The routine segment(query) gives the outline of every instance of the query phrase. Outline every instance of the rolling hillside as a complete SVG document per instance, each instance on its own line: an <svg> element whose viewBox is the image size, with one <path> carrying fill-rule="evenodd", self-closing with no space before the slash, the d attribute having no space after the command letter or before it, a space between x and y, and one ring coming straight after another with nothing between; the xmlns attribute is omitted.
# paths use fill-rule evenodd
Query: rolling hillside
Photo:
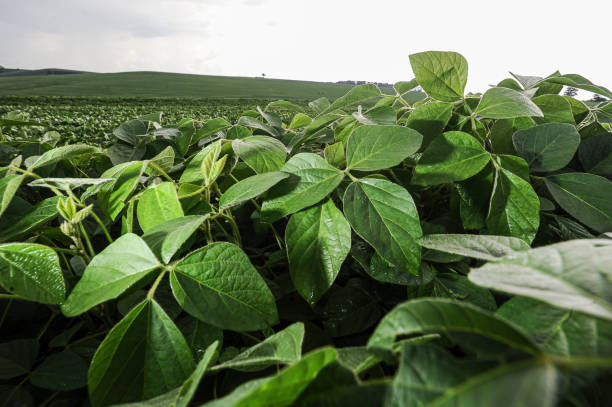
<svg viewBox="0 0 612 407"><path fill-rule="evenodd" d="M352 86L344 84L259 78L215 76L154 72L126 72L124 73L90 73L63 75L18 76L0 76L0 95L33 96L65 96L160 97L203 98L219 98L306 99L310 100L323 96L333 99L345 94Z"/></svg>

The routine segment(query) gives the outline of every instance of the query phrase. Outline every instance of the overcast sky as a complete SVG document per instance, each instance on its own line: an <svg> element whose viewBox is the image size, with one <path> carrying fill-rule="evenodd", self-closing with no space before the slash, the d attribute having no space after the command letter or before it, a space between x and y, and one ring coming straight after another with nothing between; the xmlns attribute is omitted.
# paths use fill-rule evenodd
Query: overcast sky
<svg viewBox="0 0 612 407"><path fill-rule="evenodd" d="M612 55L607 46L612 0L514 0L510 1L442 0L373 0L103 0L0 0L0 65L7 67L32 68L54 67L106 72L145 70L240 76L255 76L264 73L269 77L323 81L354 80L393 82L413 78L407 55L424 50L452 50L462 53L470 64L467 90L478 91L508 76L508 71L526 75L546 76L558 69L563 73L578 73L603 86L612 87Z"/></svg>

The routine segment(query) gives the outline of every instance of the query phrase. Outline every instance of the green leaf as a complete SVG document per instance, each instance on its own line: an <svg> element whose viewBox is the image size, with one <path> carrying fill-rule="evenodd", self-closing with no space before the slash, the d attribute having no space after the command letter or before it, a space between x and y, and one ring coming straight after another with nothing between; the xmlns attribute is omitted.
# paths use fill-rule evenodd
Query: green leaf
<svg viewBox="0 0 612 407"><path fill-rule="evenodd" d="M238 125L258 129L263 131L267 133L273 137L280 137L280 133L277 129L262 122L253 117L245 116L241 116L236 123Z"/></svg>
<svg viewBox="0 0 612 407"><path fill-rule="evenodd" d="M12 201L13 197L19 188L22 182L26 175L10 175L4 177L0 179L0 216L2 215Z"/></svg>
<svg viewBox="0 0 612 407"><path fill-rule="evenodd" d="M198 363L193 373L185 381L179 390L174 403L172 407L188 407L197 390L204 375L210 369L210 365L215 362L215 361L218 356L220 344L217 340L206 349L202 358Z"/></svg>
<svg viewBox="0 0 612 407"><path fill-rule="evenodd" d="M509 154L516 155L516 151L513 144L512 137L517 130L524 130L535 126L535 123L533 119L528 117L520 117L520 118L496 120L491 128L490 137L493 152L497 154Z"/></svg>
<svg viewBox="0 0 612 407"><path fill-rule="evenodd" d="M433 276L431 269L422 263L417 275L407 273L400 268L394 266L388 262L376 253L370 259L369 267L366 267L366 271L368 275L376 280L387 283L412 286L417 285L424 285L428 283L432 280Z"/></svg>
<svg viewBox="0 0 612 407"><path fill-rule="evenodd" d="M69 350L54 354L45 359L32 373L30 380L32 384L38 387L50 390L59 391L68 391L77 389L87 386L87 380L88 364L82 357Z"/></svg>
<svg viewBox="0 0 612 407"><path fill-rule="evenodd" d="M597 175L606 176L612 176L612 134L608 133L603 134L589 137L581 141L578 152L578 156L583 167L586 171Z"/></svg>
<svg viewBox="0 0 612 407"><path fill-rule="evenodd" d="M128 233L122 236L109 245L101 252L93 258L86 268L81 278L62 307L62 311L65 315L70 317L78 315L103 302L117 297L137 282L160 266L158 261L145 242L135 234Z"/></svg>
<svg viewBox="0 0 612 407"><path fill-rule="evenodd" d="M51 248L39 244L29 243L10 243L0 245L0 285L7 291L32 301L49 304L59 304L64 301L66 288L58 256Z"/></svg>
<svg viewBox="0 0 612 407"><path fill-rule="evenodd" d="M612 201L610 198L612 195L612 182L603 177L596 175L584 173L565 173L546 177L545 182L548 189L555 200L563 209L579 221L583 223L587 226L601 233L612 231Z"/></svg>
<svg viewBox="0 0 612 407"><path fill-rule="evenodd" d="M19 339L6 342L0 344L0 379L5 380L24 375L29 373L37 358L40 346L37 339Z"/></svg>
<svg viewBox="0 0 612 407"><path fill-rule="evenodd" d="M538 123L561 123L576 124L570 102L565 97L558 95L548 95L536 96L531 101L538 106L543 113L543 117L534 119Z"/></svg>
<svg viewBox="0 0 612 407"><path fill-rule="evenodd" d="M137 401L157 396L182 385L192 372L195 366L191 352L181 333L159 305L153 300L146 300L137 306L115 326L111 330L96 352L90 366L88 381L90 400L94 407L109 405L115 403Z"/></svg>
<svg viewBox="0 0 612 407"><path fill-rule="evenodd" d="M231 393L224 397L205 404L201 407L251 407L290 406L319 374L324 368L334 362L337 358L336 350L330 347L325 347L312 352L305 356L298 362L286 368L275 376L254 380L240 385Z"/></svg>
<svg viewBox="0 0 612 407"><path fill-rule="evenodd" d="M467 230L484 228L486 216L489 208L490 198L493 188L493 176L492 165L487 165L482 171L467 180L460 182L454 184L459 202L459 212L463 228Z"/></svg>
<svg viewBox="0 0 612 407"><path fill-rule="evenodd" d="M494 87L486 91L483 95L474 113L479 116L484 118L499 119L507 119L525 116L543 117L543 114L539 107L532 102L525 94L511 89Z"/></svg>
<svg viewBox="0 0 612 407"><path fill-rule="evenodd" d="M301 113L297 113L293 118L289 126L289 129L296 129L301 128L307 126L312 122L312 118L305 114Z"/></svg>
<svg viewBox="0 0 612 407"><path fill-rule="evenodd" d="M113 131L113 135L118 139L132 146L138 145L139 140L142 136L147 134L148 128L148 124L146 121L134 119L123 123L117 128Z"/></svg>
<svg viewBox="0 0 612 407"><path fill-rule="evenodd" d="M517 295L533 298L564 309L583 312L598 317L612 320L612 272L608 266L612 261L611 240L580 239L541 247L487 264L470 272L469 276L470 280L481 286Z"/></svg>
<svg viewBox="0 0 612 407"><path fill-rule="evenodd" d="M225 242L217 242L196 250L177 263L171 275L172 288L177 300L186 311L198 319L215 326L236 331L244 331L261 330L276 324L278 319L274 297L264 281L243 251L236 245Z"/></svg>
<svg viewBox="0 0 612 407"><path fill-rule="evenodd" d="M463 98L465 87L467 82L468 66L467 62L463 56L454 52L432 51L413 54L409 56L412 69L419 84L430 97L441 101L452 102Z"/></svg>
<svg viewBox="0 0 612 407"><path fill-rule="evenodd" d="M381 96L381 92L375 84L363 84L354 87L343 96L337 99L320 113L318 114L320 115L348 107L375 97Z"/></svg>
<svg viewBox="0 0 612 407"><path fill-rule="evenodd" d="M28 183L28 186L35 187L57 188L66 192L72 191L74 189L88 185L99 185L114 181L114 178L39 178Z"/></svg>
<svg viewBox="0 0 612 407"><path fill-rule="evenodd" d="M345 192L343 199L343 208L347 219L356 233L371 245L381 257L403 270L417 275L420 263L421 250L416 240L422 235L418 212L411 196L404 188L386 180L374 178L364 178L349 185Z"/></svg>
<svg viewBox="0 0 612 407"><path fill-rule="evenodd" d="M392 167L400 163L410 155L415 153L420 147L422 140L422 136L415 130L400 126L388 126L366 125L356 128L348 138L346 151L347 167L349 169L365 171L373 171Z"/></svg>
<svg viewBox="0 0 612 407"><path fill-rule="evenodd" d="M487 406L508 405L530 407L555 407L558 396L557 386L559 379L559 375L553 364L533 359L506 364L473 377L453 387L448 388L442 396L424 406L429 407L469 407L478 405Z"/></svg>
<svg viewBox="0 0 612 407"><path fill-rule="evenodd" d="M216 341L220 342L219 349L223 341L223 330L205 323L189 315L178 321L178 325L182 332L193 354L196 361L202 359L208 347Z"/></svg>
<svg viewBox="0 0 612 407"><path fill-rule="evenodd" d="M201 170L202 163L204 159L216 144L215 143L211 143L201 150L194 156L189 161L179 180L180 184L190 183L195 184L202 184L204 180L204 177Z"/></svg>
<svg viewBox="0 0 612 407"><path fill-rule="evenodd" d="M237 139L232 141L232 147L235 153L250 167L257 173L261 174L266 172L277 171L281 169L285 163L286 155L286 148L284 144L278 140L267 136L251 136L243 139Z"/></svg>
<svg viewBox="0 0 612 407"><path fill-rule="evenodd" d="M572 87L585 90L591 92L599 94L612 99L612 92L606 88L601 86L594 85L591 81L579 75L575 74L566 74L564 75L555 76L544 79L544 81L548 83L554 83Z"/></svg>
<svg viewBox="0 0 612 407"><path fill-rule="evenodd" d="M594 318L572 310L556 308L540 301L525 297L516 296L503 304L496 313L497 316L504 318L521 327L532 336L546 353L562 356L612 356L612 322Z"/></svg>
<svg viewBox="0 0 612 407"><path fill-rule="evenodd" d="M166 221L155 226L148 230L142 237L142 238L157 257L167 265L172 258L187 240L199 227L206 219L207 216L190 215L184 216Z"/></svg>
<svg viewBox="0 0 612 407"><path fill-rule="evenodd" d="M457 234L433 234L421 237L417 242L422 246L431 249L489 261L494 261L501 257L512 255L522 251L529 250L530 246L522 240L514 237L483 235Z"/></svg>
<svg viewBox="0 0 612 407"><path fill-rule="evenodd" d="M526 334L508 322L482 309L466 303L443 299L424 298L405 302L397 306L386 315L379 323L368 342L368 347L376 347L391 349L396 338L402 335L411 335L453 331L475 333L495 340L530 353L538 353L538 348Z"/></svg>
<svg viewBox="0 0 612 407"><path fill-rule="evenodd" d="M99 147L90 146L82 144L76 144L74 145L68 145L56 148L46 152L39 157L28 169L31 170L56 163L62 160L76 157L77 156L85 154L92 154L100 151Z"/></svg>
<svg viewBox="0 0 612 407"><path fill-rule="evenodd" d="M224 209L233 207L241 204L264 193L281 181L289 177L289 174L282 172L274 171L255 175L242 180L233 185L224 192L219 202L219 206Z"/></svg>
<svg viewBox="0 0 612 407"><path fill-rule="evenodd" d="M452 115L452 105L447 103L434 102L421 105L417 107L413 110L405 121L406 127L411 128L417 131L423 136L423 140L421 150L428 146L434 139L442 134L444 129L447 125Z"/></svg>
<svg viewBox="0 0 612 407"><path fill-rule="evenodd" d="M321 97L317 99L308 103L308 106L319 115L322 112L330 106L330 104L329 100L325 97Z"/></svg>
<svg viewBox="0 0 612 407"><path fill-rule="evenodd" d="M351 229L349 224L331 200L294 214L289 220L285 233L285 238L289 263L289 271L294 285L299 293L309 304L314 305L334 282L351 247Z"/></svg>
<svg viewBox="0 0 612 407"><path fill-rule="evenodd" d="M532 171L554 171L565 167L571 160L577 150L580 143L580 135L574 125L563 123L550 123L540 125L524 130L517 131L512 137L514 146L519 155L525 159Z"/></svg>
<svg viewBox="0 0 612 407"><path fill-rule="evenodd" d="M538 197L531 185L520 177L504 168L498 168L496 172L493 190L486 222L488 232L492 234L517 237L529 243L533 241L537 232L540 221L539 209L540 205Z"/></svg>
<svg viewBox="0 0 612 407"><path fill-rule="evenodd" d="M394 379L386 407L420 407L444 394L445 390L458 385L484 370L490 363L479 361L457 359L440 347L428 344L420 345L408 345L403 345L398 374Z"/></svg>
<svg viewBox="0 0 612 407"><path fill-rule="evenodd" d="M303 323L299 322L293 324L281 331L269 337L262 342L245 350L232 359L216 366L211 370L217 370L228 368L245 371L250 371L261 370L271 365L290 364L298 362L301 356L302 348L302 344L305 332Z"/></svg>
<svg viewBox="0 0 612 407"><path fill-rule="evenodd" d="M127 199L136 188L143 173L147 166L143 162L137 161L135 162L121 164L103 173L101 178L115 178L115 181L107 183L101 185L97 196L102 210L114 221L126 204Z"/></svg>
<svg viewBox="0 0 612 407"><path fill-rule="evenodd" d="M167 173L171 171L173 167L175 158L175 153L174 149L170 146L168 146L158 154L149 161L155 164ZM159 171L151 166L147 166L146 173L153 176L160 176L164 175Z"/></svg>
<svg viewBox="0 0 612 407"><path fill-rule="evenodd" d="M344 173L326 162L321 156L311 153L301 153L294 156L283 166L282 171L291 175L271 189L267 199L263 202L261 214L262 220L272 222L319 202L335 189L340 183L344 177Z"/></svg>
<svg viewBox="0 0 612 407"><path fill-rule="evenodd" d="M344 145L342 141L326 146L324 150L324 157L327 162L333 166L340 169L346 167L346 161L344 147Z"/></svg>
<svg viewBox="0 0 612 407"><path fill-rule="evenodd" d="M270 109L283 110L287 110L299 113L300 112L304 112L303 108L300 106L285 100L278 100L273 102L272 102L267 105L266 110Z"/></svg>
<svg viewBox="0 0 612 407"><path fill-rule="evenodd" d="M222 118L212 118L214 119L207 120L204 124L196 133L191 143L194 144L203 138L211 136L230 127L231 124Z"/></svg>
<svg viewBox="0 0 612 407"><path fill-rule="evenodd" d="M184 215L176 190L174 183L169 182L165 182L147 190L141 195L138 201L137 214L139 224L144 232L147 233L153 228L169 220L181 217Z"/></svg>
<svg viewBox="0 0 612 407"><path fill-rule="evenodd" d="M467 133L456 131L449 131L435 138L424 151L416 166L412 182L418 185L431 185L464 180L475 175L485 167L490 159L490 155L475 138Z"/></svg>
<svg viewBox="0 0 612 407"><path fill-rule="evenodd" d="M418 82L417 82L416 78L409 81L404 81L396 82L393 86L394 90L400 95L412 90L418 86Z"/></svg>
<svg viewBox="0 0 612 407"><path fill-rule="evenodd" d="M35 230L39 227L52 220L58 216L57 205L59 198L60 197L54 196L41 201L34 206L28 209L26 213L18 220L5 229L0 234L0 242L5 242L26 234Z"/></svg>

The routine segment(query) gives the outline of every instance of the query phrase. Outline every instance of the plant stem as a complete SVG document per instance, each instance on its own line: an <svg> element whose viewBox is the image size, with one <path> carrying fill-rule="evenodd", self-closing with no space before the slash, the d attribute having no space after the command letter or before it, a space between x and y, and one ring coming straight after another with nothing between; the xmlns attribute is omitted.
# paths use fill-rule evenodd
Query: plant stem
<svg viewBox="0 0 612 407"><path fill-rule="evenodd" d="M83 223L79 223L79 227L83 236L84 237L89 251L92 258L96 255L94 250L87 232L86 231L82 224Z"/></svg>
<svg viewBox="0 0 612 407"><path fill-rule="evenodd" d="M20 300L30 301L28 299L14 294L0 293L0 299Z"/></svg>
<svg viewBox="0 0 612 407"><path fill-rule="evenodd" d="M155 163L149 160L148 165L151 167L160 173L161 173L164 178L173 183L174 183L174 180L160 167Z"/></svg>
<svg viewBox="0 0 612 407"><path fill-rule="evenodd" d="M187 194L178 196L178 198L179 200L188 198L199 195L206 190L206 187L202 187L197 190Z"/></svg>
<svg viewBox="0 0 612 407"><path fill-rule="evenodd" d="M0 328L1 328L5 320L12 303L13 299L14 298L10 298L7 303L1 318L0 319Z"/></svg>
<svg viewBox="0 0 612 407"><path fill-rule="evenodd" d="M94 219L98 224L101 228L106 237L109 242L109 243L113 243L113 240L109 232L102 221L101 220L95 213L92 209L91 214Z"/></svg>
<svg viewBox="0 0 612 407"><path fill-rule="evenodd" d="M52 313L51 315L44 326L43 327L37 338L39 340L40 340L52 322L58 314L56 311L52 311Z"/></svg>
<svg viewBox="0 0 612 407"><path fill-rule="evenodd" d="M241 335L247 338L256 343L260 343L261 341L261 340L257 338L252 335L245 332L240 332Z"/></svg>
<svg viewBox="0 0 612 407"><path fill-rule="evenodd" d="M592 357L586 356L574 357L553 356L549 357L552 362L563 367L568 368L603 368L612 366L612 357Z"/></svg>
<svg viewBox="0 0 612 407"><path fill-rule="evenodd" d="M60 393L61 392L57 391L55 392L41 404L40 403L40 407L44 407L48 405L52 400L60 394Z"/></svg>
<svg viewBox="0 0 612 407"><path fill-rule="evenodd" d="M242 247L242 241L240 233L237 225L232 215L221 214L222 217L228 220L232 228L232 231L237 244L240 247Z"/></svg>
<svg viewBox="0 0 612 407"><path fill-rule="evenodd" d="M167 271L168 270L164 268L160 273L156 279L148 292L147 297L148 300L151 300L154 296L156 290Z"/></svg>

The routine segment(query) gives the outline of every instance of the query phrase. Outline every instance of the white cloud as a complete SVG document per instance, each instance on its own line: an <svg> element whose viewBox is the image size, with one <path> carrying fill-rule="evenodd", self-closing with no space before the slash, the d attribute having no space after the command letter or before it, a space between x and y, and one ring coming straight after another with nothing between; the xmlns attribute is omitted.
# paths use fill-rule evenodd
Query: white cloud
<svg viewBox="0 0 612 407"><path fill-rule="evenodd" d="M551 1L516 0L509 2L439 0L430 2L338 0L206 0L131 0L84 1L80 0L28 0L16 1L0 0L0 64L13 67L38 68L51 66L96 71L155 70L210 74L254 76L264 72L270 77L330 81L347 79L391 82L413 78L407 55L426 50L452 50L462 53L469 62L468 90L478 91L508 76L508 71L529 75L547 75L558 69L565 73L580 73L600 85L612 87L612 78L608 73L609 57L596 38L605 34L593 19L593 15L608 15L612 9L606 0L583 0L579 7L563 0Z"/></svg>

